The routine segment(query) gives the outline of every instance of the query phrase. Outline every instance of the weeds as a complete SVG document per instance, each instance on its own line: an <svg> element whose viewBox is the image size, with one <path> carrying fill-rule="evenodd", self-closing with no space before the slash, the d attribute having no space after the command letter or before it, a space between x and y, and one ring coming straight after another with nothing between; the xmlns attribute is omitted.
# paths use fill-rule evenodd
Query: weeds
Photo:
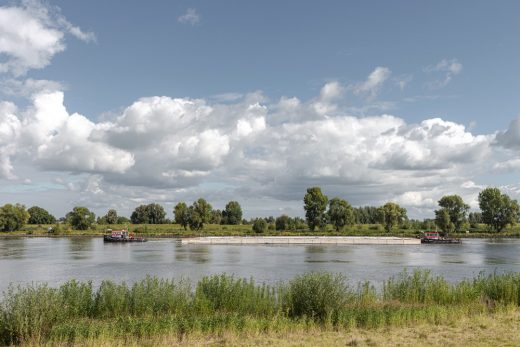
<svg viewBox="0 0 520 347"><path fill-rule="evenodd" d="M342 275L326 273L309 273L298 276L288 282L270 286L224 274L205 277L193 287L186 281L177 281L148 277L132 285L105 281L95 290L90 282L83 283L72 280L54 289L42 283L25 286L10 286L0 303L0 344L8 345L29 342L36 344L55 343L73 344L78 341L103 338L111 339L168 335L184 336L192 333L219 334L229 331L258 334L272 331L281 332L293 329L325 327L340 328L374 328L412 325L418 323L441 324L453 322L461 318L520 305L520 274L480 275L473 279L451 284L442 278L433 276L427 271L404 272L387 280L380 292L367 282L352 287Z"/></svg>

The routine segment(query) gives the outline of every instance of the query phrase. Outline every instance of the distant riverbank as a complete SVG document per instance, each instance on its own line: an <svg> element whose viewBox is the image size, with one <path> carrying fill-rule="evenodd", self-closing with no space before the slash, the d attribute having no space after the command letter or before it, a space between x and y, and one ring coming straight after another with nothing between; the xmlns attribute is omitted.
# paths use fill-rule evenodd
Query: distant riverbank
<svg viewBox="0 0 520 347"><path fill-rule="evenodd" d="M264 233L258 234L252 231L252 225L228 225L208 224L201 230L186 230L177 224L141 224L119 225L96 225L92 228L87 230L74 230L64 223L56 225L25 225L22 230L11 232L0 232L0 237L26 236L31 237L37 236L42 237L77 237L88 236L92 237L101 236L109 229L117 230L127 229L137 235L152 238L181 238L207 236L323 236L339 236L406 237L416 237L422 234L420 230L398 229L393 230L389 233L385 232L379 224L360 224L348 227L338 232L330 224L323 230L311 231L307 229L278 231L274 230L268 230ZM463 233L453 233L449 236L460 238L499 238L520 237L520 227L516 226L497 233L486 230L483 224L477 228ZM48 232L51 227L53 232Z"/></svg>

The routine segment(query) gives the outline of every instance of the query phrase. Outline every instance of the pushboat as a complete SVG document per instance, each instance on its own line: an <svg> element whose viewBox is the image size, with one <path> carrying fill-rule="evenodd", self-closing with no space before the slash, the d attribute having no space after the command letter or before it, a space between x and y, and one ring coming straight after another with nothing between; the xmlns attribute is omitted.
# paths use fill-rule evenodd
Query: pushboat
<svg viewBox="0 0 520 347"><path fill-rule="evenodd" d="M421 238L421 243L426 244L460 244L462 239L458 238L453 238L441 237L438 232L424 232L424 234Z"/></svg>
<svg viewBox="0 0 520 347"><path fill-rule="evenodd" d="M108 234L104 235L104 242L144 242L148 241L146 239L141 237L137 237L132 233L130 233L126 230L108 230L109 233L110 231L110 235Z"/></svg>

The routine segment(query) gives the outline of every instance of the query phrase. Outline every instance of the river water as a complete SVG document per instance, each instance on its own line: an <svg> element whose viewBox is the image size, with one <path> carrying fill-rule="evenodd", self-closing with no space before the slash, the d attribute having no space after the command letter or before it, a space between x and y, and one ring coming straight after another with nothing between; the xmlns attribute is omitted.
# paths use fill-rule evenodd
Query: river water
<svg viewBox="0 0 520 347"><path fill-rule="evenodd" d="M378 286L389 277L407 269L430 269L432 273L442 275L451 282L476 276L482 271L486 273L520 272L520 239L465 239L461 245L183 245L176 239L153 239L145 243L105 244L101 238L10 238L0 240L0 292L4 291L10 283L19 284L46 282L54 286L73 278L82 281L92 280L95 285L106 279L130 282L141 279L150 274L165 278L186 278L195 281L206 275L226 272L241 277L252 277L258 282L275 283L309 271L327 271L345 274L352 283L368 280Z"/></svg>

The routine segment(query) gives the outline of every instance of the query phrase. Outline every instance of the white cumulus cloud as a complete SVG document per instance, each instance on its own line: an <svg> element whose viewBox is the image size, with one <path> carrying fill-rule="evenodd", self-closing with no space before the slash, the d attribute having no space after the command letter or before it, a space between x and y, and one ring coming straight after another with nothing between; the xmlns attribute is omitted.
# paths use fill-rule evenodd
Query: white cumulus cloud
<svg viewBox="0 0 520 347"><path fill-rule="evenodd" d="M91 33L86 33L66 20L57 10L49 8L38 1L25 1L19 6L0 6L0 57L2 57L0 65L0 73L8 73L16 77L24 75L29 69L41 69L49 64L53 56L65 49L64 36L69 33L85 41L91 41L95 36Z"/></svg>
<svg viewBox="0 0 520 347"><path fill-rule="evenodd" d="M355 84L350 86L350 87L356 95L363 95L368 97L372 99L376 97L385 81L389 78L391 74L391 70L386 67L376 67L369 75L365 81L361 82Z"/></svg>

